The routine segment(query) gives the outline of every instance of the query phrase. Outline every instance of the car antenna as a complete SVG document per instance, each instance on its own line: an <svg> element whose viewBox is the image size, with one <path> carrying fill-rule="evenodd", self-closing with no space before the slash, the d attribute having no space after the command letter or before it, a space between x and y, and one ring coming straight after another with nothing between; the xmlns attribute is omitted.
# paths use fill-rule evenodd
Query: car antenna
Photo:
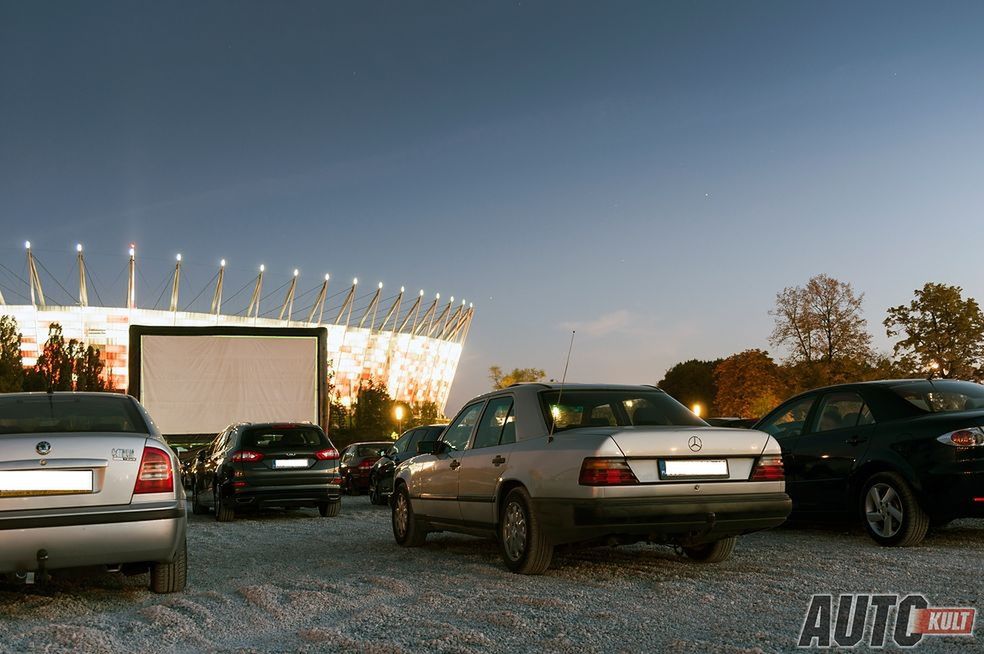
<svg viewBox="0 0 984 654"><path fill-rule="evenodd" d="M559 389L557 402L558 410L559 412L559 407L569 366L576 330L572 330L568 353L565 365L564 371ZM548 443L553 441L553 435L555 427L556 419L551 409L551 420L550 429L548 435Z"/></svg>

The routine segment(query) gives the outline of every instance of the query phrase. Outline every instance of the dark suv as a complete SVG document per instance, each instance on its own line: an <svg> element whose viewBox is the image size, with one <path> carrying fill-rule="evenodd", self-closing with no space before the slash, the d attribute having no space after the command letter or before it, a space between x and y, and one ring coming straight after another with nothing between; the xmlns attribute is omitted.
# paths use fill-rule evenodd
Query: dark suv
<svg viewBox="0 0 984 654"><path fill-rule="evenodd" d="M196 461L192 497L193 514L204 514L212 507L219 522L231 521L239 510L271 506L290 507L317 507L322 516L337 516L341 505L338 478L339 453L319 426L305 423L269 424L240 423L229 427L217 436L211 445L199 453Z"/></svg>
<svg viewBox="0 0 984 654"><path fill-rule="evenodd" d="M369 496L372 504L381 505L385 504L392 491L393 475L395 467L401 462L418 455L417 448L418 443L437 440L447 425L440 424L418 427L404 432L372 467L369 479Z"/></svg>

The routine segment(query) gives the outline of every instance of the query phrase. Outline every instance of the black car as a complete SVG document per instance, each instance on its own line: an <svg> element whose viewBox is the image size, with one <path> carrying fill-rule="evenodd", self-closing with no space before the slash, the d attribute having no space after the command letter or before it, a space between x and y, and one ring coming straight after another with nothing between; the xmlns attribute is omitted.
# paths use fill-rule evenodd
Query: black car
<svg viewBox="0 0 984 654"><path fill-rule="evenodd" d="M440 424L419 427L408 430L402 434L373 466L370 473L369 486L369 495L371 503L379 505L385 504L392 491L393 473L397 464L417 455L417 443L432 441L436 441L447 425Z"/></svg>
<svg viewBox="0 0 984 654"><path fill-rule="evenodd" d="M984 516L984 386L964 381L917 379L844 384L810 391L788 400L753 427L775 436L783 451L787 493L792 497L794 516L857 515L875 542L889 546L911 546L920 542L931 525L942 525L955 518Z"/></svg>
<svg viewBox="0 0 984 654"><path fill-rule="evenodd" d="M193 514L204 514L212 507L219 522L231 521L238 511L270 506L289 507L317 507L322 516L338 516L341 502L338 469L339 454L320 427L308 423L264 424L241 423L230 426L216 437L211 446L199 453L195 469L192 496Z"/></svg>
<svg viewBox="0 0 984 654"><path fill-rule="evenodd" d="M339 469L341 480L342 490L350 495L364 492L369 489L370 471L372 467L385 451L393 445L393 440L376 442L362 442L350 444L342 450Z"/></svg>

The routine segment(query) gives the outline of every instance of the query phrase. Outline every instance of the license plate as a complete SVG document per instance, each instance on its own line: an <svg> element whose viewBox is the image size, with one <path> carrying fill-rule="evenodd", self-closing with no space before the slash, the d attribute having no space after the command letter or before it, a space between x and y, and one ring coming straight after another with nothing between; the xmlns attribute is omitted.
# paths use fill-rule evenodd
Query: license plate
<svg viewBox="0 0 984 654"><path fill-rule="evenodd" d="M91 493L93 489L93 474L91 470L44 470L42 471L0 471L0 496L22 496L85 493Z"/></svg>
<svg viewBox="0 0 984 654"><path fill-rule="evenodd" d="M290 459L286 460L274 460L274 468L282 469L285 468L307 468L309 464L307 459Z"/></svg>
<svg viewBox="0 0 984 654"><path fill-rule="evenodd" d="M680 459L660 460L660 478L729 478L729 473L727 460Z"/></svg>

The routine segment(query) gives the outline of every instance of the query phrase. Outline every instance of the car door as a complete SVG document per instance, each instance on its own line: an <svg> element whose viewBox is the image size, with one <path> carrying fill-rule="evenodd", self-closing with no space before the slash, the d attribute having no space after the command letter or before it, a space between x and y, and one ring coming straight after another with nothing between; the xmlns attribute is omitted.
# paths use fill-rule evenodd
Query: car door
<svg viewBox="0 0 984 654"><path fill-rule="evenodd" d="M391 451L387 456L397 465L401 462L416 455L416 443L419 441L421 433L425 430L422 427L408 432L396 441Z"/></svg>
<svg viewBox="0 0 984 654"><path fill-rule="evenodd" d="M414 464L415 487L419 500L415 502L415 511L432 518L460 521L461 517L457 495L459 474L462 455L470 440L485 404L484 400L466 406L443 434L441 439L446 445L447 450L440 454L423 457L418 464L416 459Z"/></svg>
<svg viewBox="0 0 984 654"><path fill-rule="evenodd" d="M794 509L799 510L802 505L800 481L802 476L796 454L796 447L807 426L818 395L814 394L796 397L780 406L755 426L758 430L766 432L775 438L781 447L786 481L786 491L792 500Z"/></svg>
<svg viewBox="0 0 984 654"><path fill-rule="evenodd" d="M464 522L486 526L495 523L495 494L501 474L506 469L515 441L515 427L514 402L512 395L490 398L483 412L470 447L461 455L461 465L459 469L458 496L461 517Z"/></svg>
<svg viewBox="0 0 984 654"><path fill-rule="evenodd" d="M796 478L792 483L803 510L821 512L841 512L849 510L848 481L858 459L865 455L877 426L868 405L858 392L851 390L832 390L821 395L811 415L808 429L791 443L796 463Z"/></svg>
<svg viewBox="0 0 984 654"><path fill-rule="evenodd" d="M200 504L211 505L213 501L213 495L216 457L229 433L227 429L216 436L212 444L204 449L201 460L196 465L195 482Z"/></svg>

